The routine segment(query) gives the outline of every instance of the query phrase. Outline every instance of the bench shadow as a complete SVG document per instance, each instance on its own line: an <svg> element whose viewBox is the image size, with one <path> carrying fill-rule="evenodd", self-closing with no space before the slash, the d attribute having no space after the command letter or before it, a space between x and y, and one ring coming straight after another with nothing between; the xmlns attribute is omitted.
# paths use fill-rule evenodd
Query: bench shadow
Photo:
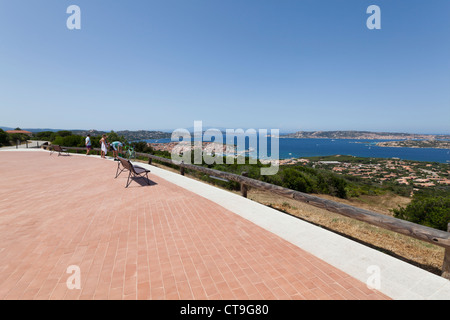
<svg viewBox="0 0 450 320"><path fill-rule="evenodd" d="M150 187L158 184L150 179L145 178L147 177L131 177L132 182L130 183L129 188L133 186L133 183L136 183L143 187ZM135 187L137 187L136 184Z"/></svg>
<svg viewBox="0 0 450 320"><path fill-rule="evenodd" d="M152 180L145 177L130 177L130 183L128 187L128 188L139 187L149 187L157 185L157 183ZM126 186L128 179L128 175L118 175L120 176L114 179L119 180L124 183L124 187Z"/></svg>
<svg viewBox="0 0 450 320"><path fill-rule="evenodd" d="M61 157L71 157L71 154L63 153L59 154L56 152L52 152L54 153L50 153L50 156Z"/></svg>

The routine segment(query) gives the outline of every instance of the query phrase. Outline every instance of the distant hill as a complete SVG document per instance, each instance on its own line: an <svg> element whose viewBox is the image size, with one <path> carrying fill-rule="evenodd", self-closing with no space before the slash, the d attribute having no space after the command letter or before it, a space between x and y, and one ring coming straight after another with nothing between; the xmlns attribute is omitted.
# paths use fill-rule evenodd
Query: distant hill
<svg viewBox="0 0 450 320"><path fill-rule="evenodd" d="M123 136L126 140L131 141L153 139L160 139L171 138L171 133L159 131L151 131L143 130L133 131L126 130L122 131L115 131L119 136ZM33 133L46 132L70 131L74 134L84 136L88 134L92 136L97 136L110 133L110 131L88 130L84 130L76 129L78 130L64 129L55 129L33 128L31 129L27 128L20 128L23 130L29 131ZM6 131L16 129L11 127L1 127L0 125L0 129Z"/></svg>
<svg viewBox="0 0 450 320"><path fill-rule="evenodd" d="M350 139L379 140L391 140L412 139L429 140L450 139L450 135L417 134L401 133L380 132L358 131L300 131L298 132L279 136L282 138L305 138L312 139L310 138L333 139Z"/></svg>
<svg viewBox="0 0 450 320"><path fill-rule="evenodd" d="M159 131L149 131L143 130L135 131L131 131L125 130L127 131L119 131L116 133L120 136L124 136L128 141L142 140L153 139L164 139L171 138L172 134L170 133Z"/></svg>
<svg viewBox="0 0 450 320"><path fill-rule="evenodd" d="M171 133L164 132L160 131L151 131L143 130L133 131L126 130L122 131L115 131L119 136L123 136L126 140L131 141L141 140L156 139L160 139L171 138ZM71 130L73 134L85 136L88 134L92 136L97 136L110 133L105 131L91 130Z"/></svg>
<svg viewBox="0 0 450 320"><path fill-rule="evenodd" d="M290 138L309 139L313 138L322 139L350 139L373 140L450 140L450 134L419 134L403 133L381 132L359 131L299 131L294 133L281 134L279 138ZM124 136L129 141L156 139L166 139L171 138L171 131L159 131L139 130L135 131L123 130L115 132L120 136ZM47 131L56 132L66 130L73 132L75 134L85 136L90 133L93 136L98 136L103 134L107 134L111 131L87 130L56 129L34 128L21 128L21 129L35 133ZM0 126L4 131L16 129L11 127L4 127ZM224 128L217 128L220 130L225 133ZM189 128L190 130L192 132L194 128ZM205 131L207 128L203 128Z"/></svg>
<svg viewBox="0 0 450 320"><path fill-rule="evenodd" d="M28 131L34 133L50 131L53 132L61 131L64 129L58 129L40 128L20 128L23 130ZM0 125L0 129L4 130L5 131L13 130L16 128L8 127L1 127Z"/></svg>

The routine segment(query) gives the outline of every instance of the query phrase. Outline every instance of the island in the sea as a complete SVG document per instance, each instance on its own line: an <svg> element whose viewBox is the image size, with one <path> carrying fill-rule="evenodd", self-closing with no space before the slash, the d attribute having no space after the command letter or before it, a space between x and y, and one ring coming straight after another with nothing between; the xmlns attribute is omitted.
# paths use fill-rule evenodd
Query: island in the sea
<svg viewBox="0 0 450 320"><path fill-rule="evenodd" d="M282 135L280 135L280 138L287 138L310 139L316 138L319 139L350 139L373 140L431 140L429 141L438 140L450 140L450 135L440 134L419 134L403 133L381 132L359 131L298 131L298 132Z"/></svg>
<svg viewBox="0 0 450 320"><path fill-rule="evenodd" d="M446 149L450 149L450 141L446 140L402 140L400 141L385 141L376 143L377 146L384 147L417 148L427 148Z"/></svg>

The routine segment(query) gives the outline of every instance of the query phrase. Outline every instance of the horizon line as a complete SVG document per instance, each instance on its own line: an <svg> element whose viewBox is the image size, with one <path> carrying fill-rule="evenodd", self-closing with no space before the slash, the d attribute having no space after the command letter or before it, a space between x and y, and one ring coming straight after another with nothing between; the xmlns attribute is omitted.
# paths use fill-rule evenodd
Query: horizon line
<svg viewBox="0 0 450 320"><path fill-rule="evenodd" d="M316 132L353 132L376 133L405 134L416 135L450 135L450 132L445 133L415 132L400 131L372 130L341 129L329 130L331 129L323 130L312 130L290 129L277 129L281 132L288 133L294 133L303 132L307 133ZM95 131L108 132L115 131L113 132L128 131L132 132L143 131L164 132L168 133L182 128L171 129L110 129L106 130L98 129L73 129L57 128L36 127L32 128L31 127L27 128L20 128L23 130L32 131L30 130L53 131ZM233 129L229 128L220 126L206 126L202 129L216 129L220 130ZM13 130L18 127L0 126L0 129L9 130ZM186 127L188 128L183 128L189 131L193 131L193 127ZM241 129L245 130L251 127L247 127L245 128L234 128L234 130ZM254 127L250 129L267 129L265 128L254 128Z"/></svg>

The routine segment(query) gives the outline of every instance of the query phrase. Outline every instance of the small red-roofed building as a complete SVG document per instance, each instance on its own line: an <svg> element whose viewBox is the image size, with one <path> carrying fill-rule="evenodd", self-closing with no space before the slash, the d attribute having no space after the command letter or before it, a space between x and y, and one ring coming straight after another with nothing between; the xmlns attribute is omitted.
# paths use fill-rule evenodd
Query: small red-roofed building
<svg viewBox="0 0 450 320"><path fill-rule="evenodd" d="M9 134L25 134L31 136L32 136L32 132L27 131L23 130L8 130L10 131L5 131Z"/></svg>

